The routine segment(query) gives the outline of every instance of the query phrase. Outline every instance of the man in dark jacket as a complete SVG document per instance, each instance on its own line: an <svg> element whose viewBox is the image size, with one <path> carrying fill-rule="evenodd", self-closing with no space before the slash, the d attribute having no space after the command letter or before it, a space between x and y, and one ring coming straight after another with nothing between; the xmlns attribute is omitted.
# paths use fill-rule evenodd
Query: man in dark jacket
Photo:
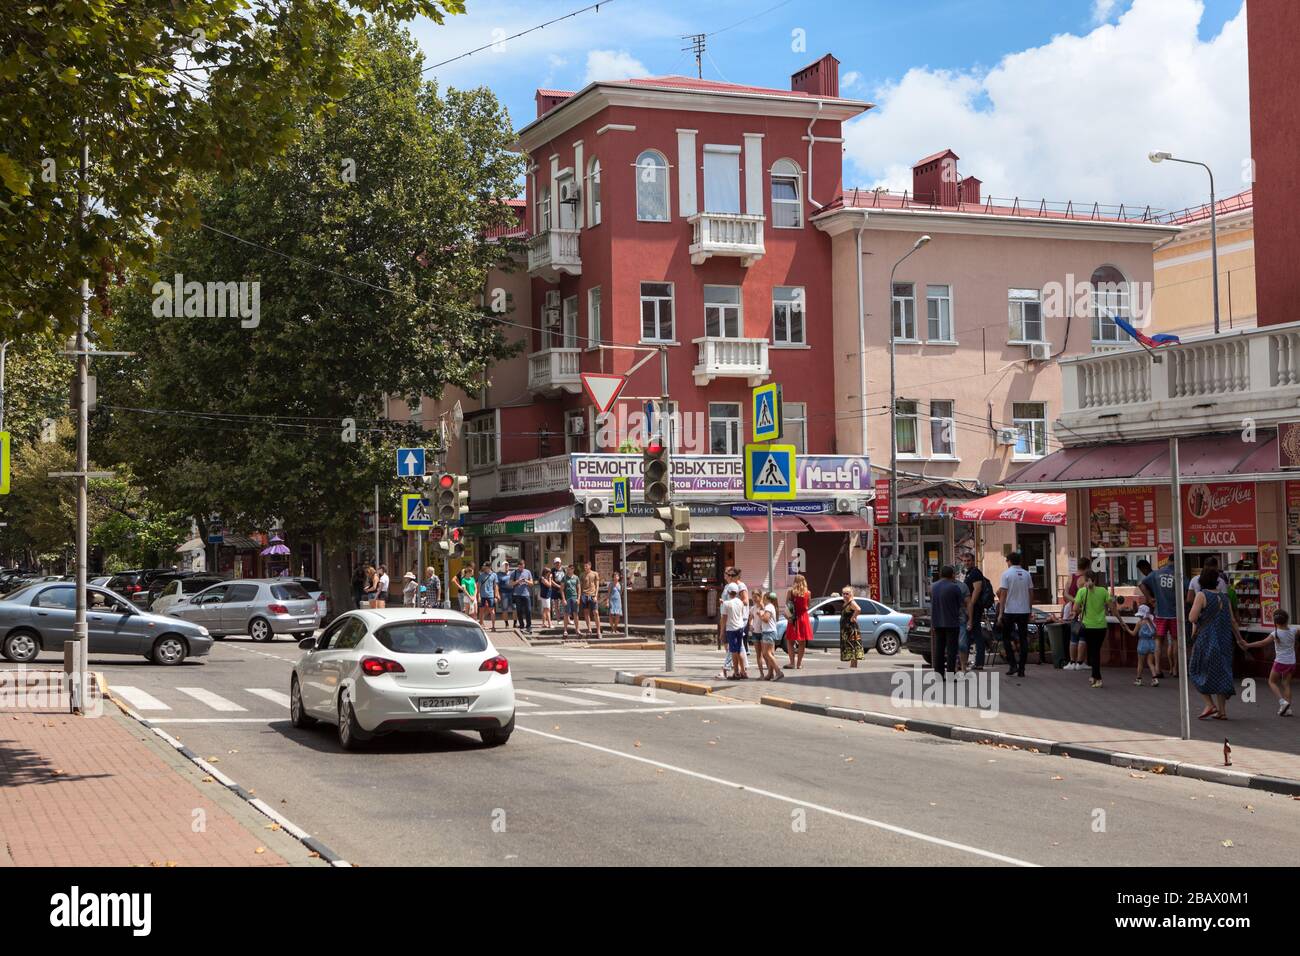
<svg viewBox="0 0 1300 956"><path fill-rule="evenodd" d="M931 660L932 666L941 677L945 675L947 668L955 670L961 616L967 612L961 587L956 583L954 568L950 565L944 565L940 572L940 578L931 587L932 634Z"/></svg>

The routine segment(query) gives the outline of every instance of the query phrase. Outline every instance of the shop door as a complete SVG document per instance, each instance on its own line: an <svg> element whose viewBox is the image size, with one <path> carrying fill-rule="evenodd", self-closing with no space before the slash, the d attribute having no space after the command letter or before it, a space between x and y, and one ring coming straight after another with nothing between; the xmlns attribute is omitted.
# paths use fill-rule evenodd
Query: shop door
<svg viewBox="0 0 1300 956"><path fill-rule="evenodd" d="M1022 555L1023 565L1032 576L1032 592L1031 599L1034 604L1044 604L1055 603L1054 590L1054 560L1053 547L1054 535L1052 531L1037 529L1028 530L1022 527L1017 529L1017 545Z"/></svg>
<svg viewBox="0 0 1300 956"><path fill-rule="evenodd" d="M923 596L924 605L928 607L931 603L929 594L931 584L938 579L940 571L944 562L944 540L940 538L928 538L922 540L922 545L921 592Z"/></svg>
<svg viewBox="0 0 1300 956"><path fill-rule="evenodd" d="M884 603L894 609L916 609L928 605L928 587L921 587L921 548L917 542L900 541L901 566L899 572L899 583L900 595L894 596L892 575L889 562L893 547L886 528L881 543L881 586Z"/></svg>

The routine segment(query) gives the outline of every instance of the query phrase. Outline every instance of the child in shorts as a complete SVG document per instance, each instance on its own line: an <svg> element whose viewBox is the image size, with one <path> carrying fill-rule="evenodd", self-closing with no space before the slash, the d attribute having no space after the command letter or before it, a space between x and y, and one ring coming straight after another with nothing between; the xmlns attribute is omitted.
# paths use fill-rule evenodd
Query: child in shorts
<svg viewBox="0 0 1300 956"><path fill-rule="evenodd" d="M1145 604L1140 604L1136 611L1137 621L1133 624L1122 624L1129 637L1137 636L1137 648L1138 663L1134 682L1134 686L1143 686L1143 666L1149 667L1151 675L1151 687L1159 686L1159 674L1157 660L1157 649L1154 619L1151 608Z"/></svg>
<svg viewBox="0 0 1300 956"><path fill-rule="evenodd" d="M1274 645L1275 658L1269 677L1269 687L1278 698L1278 717L1291 716L1291 680L1296 668L1296 632L1294 628L1289 627L1289 616L1286 611L1279 609L1274 614L1274 627L1272 633L1257 642L1240 641L1240 646L1244 649L1261 647L1270 643Z"/></svg>

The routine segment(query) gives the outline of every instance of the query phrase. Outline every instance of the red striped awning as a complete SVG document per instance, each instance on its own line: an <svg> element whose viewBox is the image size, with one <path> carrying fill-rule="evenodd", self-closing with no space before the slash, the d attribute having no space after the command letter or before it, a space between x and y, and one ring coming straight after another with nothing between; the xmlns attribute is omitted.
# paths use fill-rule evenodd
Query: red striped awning
<svg viewBox="0 0 1300 956"><path fill-rule="evenodd" d="M800 533L807 530L807 525L797 515L773 515L773 532L793 532ZM764 515L734 515L735 520L742 526L746 534L766 534L768 517Z"/></svg>
<svg viewBox="0 0 1300 956"><path fill-rule="evenodd" d="M813 532L853 532L870 530L870 525L865 518L858 515L846 514L809 514L800 516Z"/></svg>
<svg viewBox="0 0 1300 956"><path fill-rule="evenodd" d="M1067 508L1067 496L1063 493L1044 493L1025 491L1002 491L957 506L953 515L959 520L972 521L1003 521L1052 526L1060 526L1066 524Z"/></svg>

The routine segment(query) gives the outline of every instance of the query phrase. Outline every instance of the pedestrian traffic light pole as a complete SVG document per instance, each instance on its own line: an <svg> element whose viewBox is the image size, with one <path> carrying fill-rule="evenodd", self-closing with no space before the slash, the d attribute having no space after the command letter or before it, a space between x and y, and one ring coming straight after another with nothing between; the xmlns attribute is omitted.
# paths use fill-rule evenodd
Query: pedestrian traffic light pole
<svg viewBox="0 0 1300 956"><path fill-rule="evenodd" d="M1183 608L1186 591L1183 581L1183 570L1181 495L1179 468L1179 447L1177 436L1169 438L1170 484L1172 511L1173 555L1173 585L1176 611L1175 634L1178 646L1178 671L1180 714L1180 733L1183 740L1191 740L1190 713L1187 682L1188 678L1187 663L1186 618Z"/></svg>
<svg viewBox="0 0 1300 956"><path fill-rule="evenodd" d="M675 627L673 605L673 542L670 540L665 543L665 618L664 627L665 671L671 673L674 668L675 638ZM670 461L673 447L673 421L670 412L667 348L660 346L662 407L660 418L665 424L667 447ZM671 502L672 476L670 467L667 479Z"/></svg>

